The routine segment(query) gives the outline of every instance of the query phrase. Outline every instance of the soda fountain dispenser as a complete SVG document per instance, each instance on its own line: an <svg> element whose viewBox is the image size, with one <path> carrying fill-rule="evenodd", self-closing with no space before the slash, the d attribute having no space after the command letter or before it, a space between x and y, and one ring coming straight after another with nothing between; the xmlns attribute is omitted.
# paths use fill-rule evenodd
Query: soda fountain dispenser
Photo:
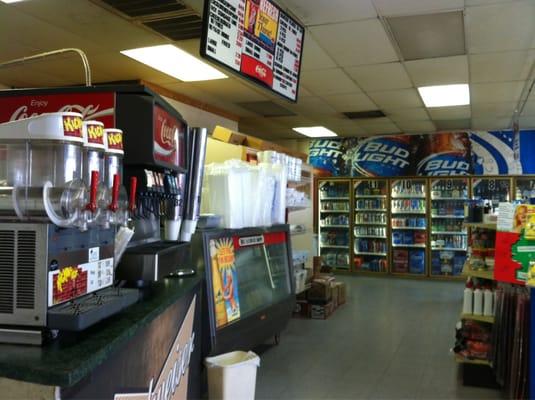
<svg viewBox="0 0 535 400"><path fill-rule="evenodd" d="M81 330L117 312L138 300L138 290L114 288L114 250L115 228L110 226L113 221L100 216L106 204L97 202L101 172L101 166L84 142L84 129L81 114L65 112L46 114L0 125L0 342L15 343L42 344L43 332L62 330Z"/></svg>

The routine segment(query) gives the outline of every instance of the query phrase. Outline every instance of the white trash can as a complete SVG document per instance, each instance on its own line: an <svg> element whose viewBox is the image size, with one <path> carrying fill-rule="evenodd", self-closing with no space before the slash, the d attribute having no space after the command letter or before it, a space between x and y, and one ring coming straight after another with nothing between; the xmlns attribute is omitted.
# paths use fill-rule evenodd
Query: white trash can
<svg viewBox="0 0 535 400"><path fill-rule="evenodd" d="M209 400L254 400L255 396L255 392L257 368L260 366L260 357L253 352L236 351L217 356L204 358L208 373Z"/></svg>

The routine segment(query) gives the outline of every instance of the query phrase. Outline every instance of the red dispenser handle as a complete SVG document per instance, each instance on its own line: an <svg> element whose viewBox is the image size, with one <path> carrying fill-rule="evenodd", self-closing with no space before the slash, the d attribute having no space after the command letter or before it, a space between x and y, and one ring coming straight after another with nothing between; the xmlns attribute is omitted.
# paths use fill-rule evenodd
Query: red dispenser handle
<svg viewBox="0 0 535 400"><path fill-rule="evenodd" d="M89 210L94 213L96 211L97 207L97 192L99 181L99 172L97 171L93 171L91 172L90 193L90 200L86 207L87 210Z"/></svg>
<svg viewBox="0 0 535 400"><path fill-rule="evenodd" d="M136 206L136 201L137 181L137 177L131 177L130 180L130 186L129 207L129 211L132 212L135 210Z"/></svg>
<svg viewBox="0 0 535 400"><path fill-rule="evenodd" d="M115 174L113 178L112 194L112 198L111 203L109 207L110 210L114 212L117 211L118 207L119 194L120 182L120 178L118 174Z"/></svg>

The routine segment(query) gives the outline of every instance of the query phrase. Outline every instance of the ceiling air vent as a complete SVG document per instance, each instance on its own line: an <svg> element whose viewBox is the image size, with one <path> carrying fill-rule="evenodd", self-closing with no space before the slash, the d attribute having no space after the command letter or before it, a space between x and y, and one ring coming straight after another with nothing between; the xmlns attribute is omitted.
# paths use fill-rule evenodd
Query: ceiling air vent
<svg viewBox="0 0 535 400"><path fill-rule="evenodd" d="M255 113L265 117L274 117L293 116L297 114L273 102L269 101L258 101L256 102L248 102L236 103L241 107L247 110Z"/></svg>
<svg viewBox="0 0 535 400"><path fill-rule="evenodd" d="M370 111L350 112L345 112L343 113L347 118L352 119L368 119L381 118L387 116L380 110L368 110Z"/></svg>
<svg viewBox="0 0 535 400"><path fill-rule="evenodd" d="M202 20L200 15L193 9L175 0L100 0L106 7L119 14L132 22L142 24L163 36L175 41L190 39L200 38L202 29Z"/></svg>

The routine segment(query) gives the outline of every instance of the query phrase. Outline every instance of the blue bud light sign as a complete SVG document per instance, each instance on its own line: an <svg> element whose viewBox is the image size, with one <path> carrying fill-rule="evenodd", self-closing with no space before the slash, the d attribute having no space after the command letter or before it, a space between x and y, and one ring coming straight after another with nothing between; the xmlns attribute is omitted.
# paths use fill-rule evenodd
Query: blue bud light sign
<svg viewBox="0 0 535 400"><path fill-rule="evenodd" d="M341 176L348 173L345 170L345 162L343 157L345 152L343 141L338 139L334 140L326 139L317 139L311 141L309 152L309 163L315 167L329 171L335 176Z"/></svg>
<svg viewBox="0 0 535 400"><path fill-rule="evenodd" d="M388 136L387 137L369 138L364 140L358 144L357 148L352 157L352 175L357 176L369 176L373 177L388 176L397 176L410 175L411 172L412 136Z"/></svg>
<svg viewBox="0 0 535 400"><path fill-rule="evenodd" d="M438 176L467 175L472 172L471 164L470 143L470 139L468 133L464 132L445 132L425 136L420 144L419 155L420 155L416 173L422 176Z"/></svg>

